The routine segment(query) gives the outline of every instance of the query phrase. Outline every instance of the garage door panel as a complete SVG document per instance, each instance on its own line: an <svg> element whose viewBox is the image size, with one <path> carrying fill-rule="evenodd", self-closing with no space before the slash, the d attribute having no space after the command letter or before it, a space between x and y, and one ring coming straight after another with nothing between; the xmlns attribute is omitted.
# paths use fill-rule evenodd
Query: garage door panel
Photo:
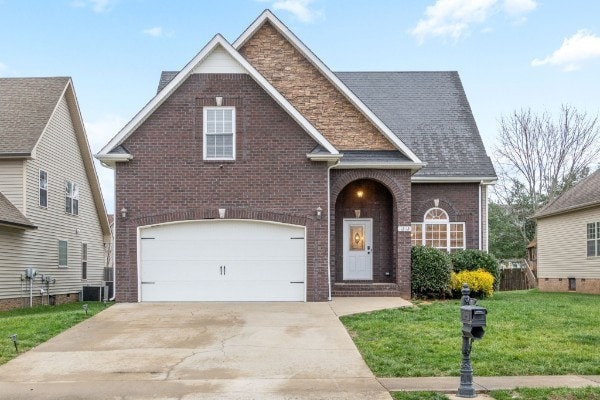
<svg viewBox="0 0 600 400"><path fill-rule="evenodd" d="M278 300L303 301L305 297L305 244L303 227L246 220L214 220L185 222L149 227L141 229L140 270L142 301L273 301Z"/></svg>

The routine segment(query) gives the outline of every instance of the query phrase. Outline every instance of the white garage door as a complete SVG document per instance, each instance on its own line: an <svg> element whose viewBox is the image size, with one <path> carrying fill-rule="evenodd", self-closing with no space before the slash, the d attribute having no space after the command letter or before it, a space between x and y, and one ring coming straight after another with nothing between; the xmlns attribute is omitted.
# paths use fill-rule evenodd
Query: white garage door
<svg viewBox="0 0 600 400"><path fill-rule="evenodd" d="M140 285L141 301L305 301L305 252L304 227L248 220L210 220L206 221L190 221L140 228Z"/></svg>

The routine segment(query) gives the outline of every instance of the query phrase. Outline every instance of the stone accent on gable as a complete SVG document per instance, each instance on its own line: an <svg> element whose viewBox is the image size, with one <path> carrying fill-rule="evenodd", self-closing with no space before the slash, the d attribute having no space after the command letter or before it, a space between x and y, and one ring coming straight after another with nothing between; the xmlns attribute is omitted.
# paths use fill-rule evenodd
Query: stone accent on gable
<svg viewBox="0 0 600 400"><path fill-rule="evenodd" d="M267 21L241 48L240 52L271 84L321 132L330 143L339 150L395 150L394 145L386 139L370 121L338 90L288 41Z"/></svg>

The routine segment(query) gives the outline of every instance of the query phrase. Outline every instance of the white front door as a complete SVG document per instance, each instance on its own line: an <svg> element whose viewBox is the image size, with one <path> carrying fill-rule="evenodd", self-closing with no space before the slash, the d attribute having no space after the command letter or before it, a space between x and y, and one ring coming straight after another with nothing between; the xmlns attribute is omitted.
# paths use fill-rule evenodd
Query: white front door
<svg viewBox="0 0 600 400"><path fill-rule="evenodd" d="M372 269L372 219L344 219L343 224L343 248L344 252L343 269L343 280L372 280L373 276Z"/></svg>

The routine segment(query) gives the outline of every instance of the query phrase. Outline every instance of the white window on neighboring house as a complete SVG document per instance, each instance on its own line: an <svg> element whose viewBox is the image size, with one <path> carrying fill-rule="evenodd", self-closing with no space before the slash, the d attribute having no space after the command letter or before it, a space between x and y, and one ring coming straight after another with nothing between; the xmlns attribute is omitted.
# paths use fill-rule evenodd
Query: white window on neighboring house
<svg viewBox="0 0 600 400"><path fill-rule="evenodd" d="M203 155L205 160L235 160L235 107L204 107L203 112Z"/></svg>
<svg viewBox="0 0 600 400"><path fill-rule="evenodd" d="M587 257L600 257L600 222L593 223L587 223Z"/></svg>
<svg viewBox="0 0 600 400"><path fill-rule="evenodd" d="M48 176L46 171L40 170L39 171L39 206L42 207L47 207L48 203Z"/></svg>
<svg viewBox="0 0 600 400"><path fill-rule="evenodd" d="M58 245L58 266L61 267L67 267L68 265L68 243L67 241L59 240Z"/></svg>
<svg viewBox="0 0 600 400"><path fill-rule="evenodd" d="M423 222L413 222L411 228L411 242L413 246L422 245L432 247L451 252L461 249L465 249L465 222L450 222L448 215L443 209L437 207L428 210L424 216Z"/></svg>
<svg viewBox="0 0 600 400"><path fill-rule="evenodd" d="M75 183L70 181L66 181L65 184L66 195L65 210L68 213L74 215L78 215L79 186L79 185Z"/></svg>
<svg viewBox="0 0 600 400"><path fill-rule="evenodd" d="M81 272L81 276L83 280L87 279L87 266L88 264L87 259L88 247L87 243L82 243L81 254L81 265L82 267Z"/></svg>

